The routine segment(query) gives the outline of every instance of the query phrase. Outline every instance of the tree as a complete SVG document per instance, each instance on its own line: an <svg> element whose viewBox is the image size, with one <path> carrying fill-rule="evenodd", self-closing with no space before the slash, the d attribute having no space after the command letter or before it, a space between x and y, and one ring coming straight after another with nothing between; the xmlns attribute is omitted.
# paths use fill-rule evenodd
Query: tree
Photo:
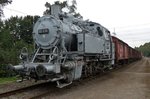
<svg viewBox="0 0 150 99"><path fill-rule="evenodd" d="M0 19L0 77L3 76L10 76L6 74L11 74L10 72L5 70L6 69L7 69L8 64L12 64L14 65L19 63L19 57L20 51L23 47L27 47L29 49L29 53L31 53L33 50L33 42L32 33L33 25L37 20L40 17L38 16L29 16L21 17L15 16L17 17L12 17L6 20L2 21Z"/></svg>
<svg viewBox="0 0 150 99"><path fill-rule="evenodd" d="M74 17L78 18L82 18L82 16L80 15L81 14L76 12L77 6L76 8L77 5L76 0L72 0L72 5L69 5L67 1L59 2L61 1L55 1L54 4L56 5L60 5L61 7L61 9L66 8L70 11L68 13L73 15ZM45 10L43 14L45 15L49 14L50 16L51 12L50 14L51 10L51 4L47 2L46 2L45 6L46 8L46 12Z"/></svg>
<svg viewBox="0 0 150 99"><path fill-rule="evenodd" d="M46 2L45 6L46 8L46 12L45 10L43 14L46 15L50 15L51 13L51 4L47 2ZM59 2L61 1L55 1L54 4L62 6L61 7L61 9L65 7L67 7L67 1Z"/></svg>
<svg viewBox="0 0 150 99"><path fill-rule="evenodd" d="M45 15L50 14L51 10L51 4L47 2L46 2L45 6L46 8L46 12L45 10L43 14Z"/></svg>
<svg viewBox="0 0 150 99"><path fill-rule="evenodd" d="M14 43L14 45L16 41L21 39L22 40L27 43L32 44L33 44L32 33L33 29L33 25L37 20L39 17L40 16L28 16L30 15L23 17L17 17L19 16L14 17L10 17L12 18L6 20L5 23L5 28L7 28L7 30L10 30L10 35L11 33L12 37Z"/></svg>
<svg viewBox="0 0 150 99"><path fill-rule="evenodd" d="M4 14L3 11L3 7L11 3L13 1L11 0L0 0L0 16L1 18Z"/></svg>
<svg viewBox="0 0 150 99"><path fill-rule="evenodd" d="M139 47L134 48L142 52L144 56L150 57L150 42L148 43L144 43L146 44L139 46L141 47Z"/></svg>
<svg viewBox="0 0 150 99"><path fill-rule="evenodd" d="M29 16L21 17L15 16L17 17L11 17L11 18L4 21L5 22L0 21L0 52L1 53L0 56L0 64L5 64L10 63L14 64L18 62L18 61L17 57L19 53L21 48L26 46L27 47L33 46L33 40L32 35L33 27L33 23L35 23L39 17L40 16Z"/></svg>

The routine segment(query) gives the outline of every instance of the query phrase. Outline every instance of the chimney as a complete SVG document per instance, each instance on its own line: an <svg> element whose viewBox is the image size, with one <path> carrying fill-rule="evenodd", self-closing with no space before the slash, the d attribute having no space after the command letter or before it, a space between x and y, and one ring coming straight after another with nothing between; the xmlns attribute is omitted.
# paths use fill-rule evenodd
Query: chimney
<svg viewBox="0 0 150 99"><path fill-rule="evenodd" d="M59 18L59 14L62 12L61 9L60 5L57 5L55 4L51 6L51 15L55 16L55 17Z"/></svg>

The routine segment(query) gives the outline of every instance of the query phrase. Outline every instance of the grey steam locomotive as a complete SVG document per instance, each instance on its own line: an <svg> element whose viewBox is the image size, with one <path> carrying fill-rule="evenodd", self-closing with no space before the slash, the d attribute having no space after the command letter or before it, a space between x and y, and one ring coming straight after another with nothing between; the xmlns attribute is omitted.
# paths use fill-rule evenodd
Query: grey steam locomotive
<svg viewBox="0 0 150 99"><path fill-rule="evenodd" d="M97 23L89 21L85 21L79 18L75 18L73 15L62 12L59 5L52 5L51 8L51 15L47 15L40 18L39 19L35 24L33 30L33 39L36 45L36 48L33 56L30 60L28 57L28 53L24 52L28 49L24 48L22 51L22 53L20 56L23 60L23 62L18 65L12 67L16 72L24 78L28 78L38 80L46 80L57 83L57 86L61 88L70 84L75 80L76 80L82 77L87 77L100 71L104 71L106 69L111 69L113 64L114 64L114 47L110 33L108 29Z"/></svg>

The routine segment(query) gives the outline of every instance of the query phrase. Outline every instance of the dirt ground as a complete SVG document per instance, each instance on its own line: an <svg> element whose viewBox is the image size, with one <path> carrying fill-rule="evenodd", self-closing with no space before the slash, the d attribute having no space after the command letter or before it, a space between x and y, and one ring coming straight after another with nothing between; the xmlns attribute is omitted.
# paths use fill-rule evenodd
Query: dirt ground
<svg viewBox="0 0 150 99"><path fill-rule="evenodd" d="M127 66L123 66L122 68L117 70L113 72L108 73L101 77L97 77L97 78L86 82L78 83L81 85L77 85L67 89L62 89L57 92L55 92L49 93L49 95L45 97L42 98L45 99L150 99L150 59L148 58L143 58L143 59L137 62L131 64Z"/></svg>

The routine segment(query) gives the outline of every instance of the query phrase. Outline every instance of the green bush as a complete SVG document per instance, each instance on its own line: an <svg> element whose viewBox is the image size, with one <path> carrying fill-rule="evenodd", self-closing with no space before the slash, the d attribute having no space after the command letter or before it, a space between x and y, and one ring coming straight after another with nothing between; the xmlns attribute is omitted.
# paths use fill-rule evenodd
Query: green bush
<svg viewBox="0 0 150 99"><path fill-rule="evenodd" d="M6 65L2 64L1 66L0 64L0 78L5 77L12 77L16 75L14 71L13 73L13 71L9 69L8 65Z"/></svg>
<svg viewBox="0 0 150 99"><path fill-rule="evenodd" d="M11 18L4 21L5 22L0 21L0 77L10 77L15 75L15 73L13 71L9 70L8 65L9 64L15 65L19 64L20 60L19 59L20 52L23 47L27 47L28 48L30 53L32 52L33 48L33 43L32 34L33 24L38 18L38 16L32 17L34 16L17 17L17 16L15 17L11 17Z"/></svg>

